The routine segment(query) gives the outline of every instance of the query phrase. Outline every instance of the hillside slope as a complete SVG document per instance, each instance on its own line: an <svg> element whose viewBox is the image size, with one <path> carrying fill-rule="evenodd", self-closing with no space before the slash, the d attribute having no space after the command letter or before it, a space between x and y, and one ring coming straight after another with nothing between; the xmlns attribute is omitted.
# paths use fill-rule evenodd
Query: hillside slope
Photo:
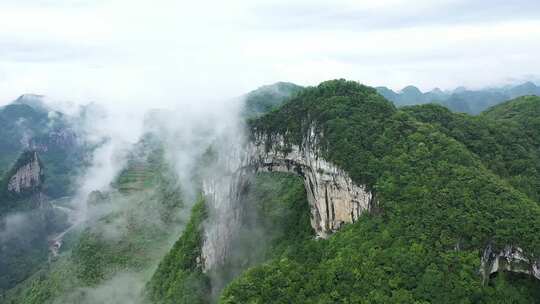
<svg viewBox="0 0 540 304"><path fill-rule="evenodd" d="M242 115L246 117L256 117L268 112L273 109L280 106L285 100L298 93L302 88L302 87L292 83L283 82L279 82L275 84L263 86L245 95L245 106Z"/></svg>
<svg viewBox="0 0 540 304"><path fill-rule="evenodd" d="M169 164L165 161L163 148L158 143L147 136L134 147L126 166L115 180L110 191L101 192L95 191L88 197L88 207L84 223L71 228L63 238L61 246L56 253L51 252L49 261L34 275L6 293L3 303L136 303L141 300L141 291L144 284L178 232L182 223L179 210L184 207L181 193Z"/></svg>
<svg viewBox="0 0 540 304"><path fill-rule="evenodd" d="M530 138L530 141L538 147L540 146L540 96L525 96L514 99L493 107L485 111L482 116L499 121L511 122L519 126L524 135Z"/></svg>
<svg viewBox="0 0 540 304"><path fill-rule="evenodd" d="M226 288L221 298L222 303L429 303L497 303L502 298L515 303L533 303L538 300L540 286L537 281L502 271L493 275L492 279L486 274L492 270L481 267L486 252L499 252L509 248L520 248L533 264L540 254L540 239L539 206L484 166L480 159L464 145L440 131L433 125L420 122L406 112L397 110L373 89L351 82L339 80L325 82L317 87L304 90L281 107L253 122L251 126L257 132L282 135L289 144L300 145L304 135L313 125L321 135L321 155L346 170L356 183L368 185L376 194L379 206L377 212L363 215L356 223L348 225L327 240L315 240L299 245L297 250L285 253L265 264L250 269ZM515 267L523 261L508 260Z"/></svg>
<svg viewBox="0 0 540 304"><path fill-rule="evenodd" d="M49 108L43 101L43 97L35 95L23 95L10 104L0 108L0 195L0 277L0 293L16 285L45 264L48 256L50 237L65 229L69 219L70 208L66 208L60 203L75 193L77 177L88 166L88 155L95 146L88 145L80 129L81 117L69 116Z"/></svg>
<svg viewBox="0 0 540 304"><path fill-rule="evenodd" d="M39 152L42 162L46 164L44 173L46 181L43 186L44 193L51 197L56 198L72 194L74 190L74 177L83 170L86 163L86 154L90 148L84 145L84 140L77 130L77 118L68 116L60 112L48 109L39 96L29 95L23 95L12 103L0 108L0 152L0 174L4 174L22 153L29 150Z"/></svg>
<svg viewBox="0 0 540 304"><path fill-rule="evenodd" d="M215 303L222 288L238 275L251 267L273 258L278 257L285 252L298 250L298 245L311 240L314 234L309 224L309 207L307 203L305 190L300 179L294 176L278 173L263 173L254 177L253 183L246 191L244 198L244 214L241 232L234 241L235 252L233 256L224 267L220 268L219 272L205 273L202 265L201 256L204 226L207 215L205 208L205 202L201 200L193 209L190 222L172 249L162 261L147 287L149 299L154 303Z"/></svg>
<svg viewBox="0 0 540 304"><path fill-rule="evenodd" d="M469 150L477 155L490 170L496 173L508 181L517 189L528 195L532 199L540 203L540 97L532 96L528 97L521 97L498 105L477 116L451 112L442 106L432 104L408 107L402 109L420 121L432 124L438 128L438 130L464 144Z"/></svg>
<svg viewBox="0 0 540 304"><path fill-rule="evenodd" d="M133 149L124 168L107 191L91 193L86 221L66 234L60 248L51 251L50 262L38 272L5 294L4 303L333 303L540 303L540 219L538 97L524 97L498 105L477 116L453 113L438 104L397 108L374 89L351 81L333 80L308 89L281 83L248 94L246 109L239 118L247 124L247 142L237 147L222 138L206 142L193 158L184 178L189 179L196 202L188 215L177 175L165 156L179 151L167 151L159 136L145 136ZM367 208L359 208L347 193L359 189L366 195ZM234 233L215 234L224 242L208 243L210 227ZM325 211L324 219L332 219L331 226L314 221L315 214ZM214 264L209 264L204 249L220 255ZM217 194L235 204L215 205ZM227 245L221 252L208 244ZM309 162L294 162L302 157L309 157ZM348 177L346 184L335 178ZM337 203L356 208L350 211ZM232 216L220 218L215 213Z"/></svg>

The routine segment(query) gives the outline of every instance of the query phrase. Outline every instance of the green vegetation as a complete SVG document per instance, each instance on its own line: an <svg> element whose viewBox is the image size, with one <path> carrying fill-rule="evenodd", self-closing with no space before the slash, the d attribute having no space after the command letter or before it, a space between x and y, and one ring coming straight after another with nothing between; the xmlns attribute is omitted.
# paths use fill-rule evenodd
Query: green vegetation
<svg viewBox="0 0 540 304"><path fill-rule="evenodd" d="M54 199L74 193L74 177L85 167L85 151L91 147L85 147L78 142L74 133L72 123L66 116L59 112L50 112L43 107L31 106L19 100L0 109L0 165L0 172L7 172L6 168L12 167L15 162L25 150L34 150L39 152L41 161L44 163L46 182L43 186L43 192Z"/></svg>
<svg viewBox="0 0 540 304"><path fill-rule="evenodd" d="M287 99L301 91L303 87L291 83L279 82L274 84L261 87L247 94L245 104L242 115L245 117L256 117L268 112L275 108L280 106Z"/></svg>
<svg viewBox="0 0 540 304"><path fill-rule="evenodd" d="M540 203L540 97L529 96L512 100L494 107L478 116L474 116L458 113L453 113L441 106L431 104L404 108L402 109L420 121L429 123L438 128L438 130L462 143L472 152L480 157L486 167L508 181L517 189L528 195L532 199Z"/></svg>
<svg viewBox="0 0 540 304"><path fill-rule="evenodd" d="M1 244L0 251L0 294L24 280L31 274L38 270L47 259L48 253L48 244L47 239L48 235L65 228L66 218L54 210L46 207L40 208L43 203L39 194L42 187L39 183L30 189L26 189L19 194L8 190L8 183L10 178L23 166L33 161L35 151L25 151L18 159L12 168L8 171L0 182L0 240Z"/></svg>
<svg viewBox="0 0 540 304"><path fill-rule="evenodd" d="M28 210L34 209L38 203L36 200L31 199L32 196L40 192L42 188L44 179L43 172L40 176L41 182L30 189L23 189L20 194L13 191L8 191L8 184L12 176L22 167L32 162L36 153L35 151L24 151L19 157L11 169L0 179L0 216L10 212ZM38 156L38 161L41 167L44 166Z"/></svg>
<svg viewBox="0 0 540 304"><path fill-rule="evenodd" d="M41 96L26 95L21 97L11 104L0 108L0 191L0 228L1 232L0 265L0 293L21 282L44 265L47 260L49 251L48 237L65 230L68 219L66 213L52 207L56 200L74 193L75 175L81 172L86 166L85 154L90 148L83 145L76 137L72 120L61 113L48 110L41 101ZM39 163L42 170L39 183L19 193L8 191L7 186L10 179L20 167L33 161L34 153L38 154Z"/></svg>
<svg viewBox="0 0 540 304"><path fill-rule="evenodd" d="M211 271L213 292L217 298L223 288L237 276L250 267L258 265L287 251L295 251L298 245L314 237L314 233L311 227L309 216L310 212L302 179L296 176L276 172L272 173L260 173L255 176L241 199L242 213L238 229L230 241L230 247L234 249L224 264Z"/></svg>
<svg viewBox="0 0 540 304"><path fill-rule="evenodd" d="M64 238L67 244L63 246L61 254L27 280L8 292L4 303L92 303L96 292L91 292L107 285L108 280L117 280L123 274L140 285L149 278L153 269L170 245L172 237L178 232L181 222L176 215L183 206L176 180L163 158L163 149L143 141L135 149L135 153L131 156L126 168L119 176L114 184L115 190L105 193L95 192L90 195L88 205L88 217L85 225L71 231ZM129 292L137 294L140 290L136 286L125 290L112 292ZM136 189L131 186L134 179L140 187Z"/></svg>
<svg viewBox="0 0 540 304"><path fill-rule="evenodd" d="M100 302L96 297L107 285L115 286L123 274L136 281L127 281L132 297L121 297L124 302L185 303L423 303L540 303L540 282L526 275L501 271L485 278L480 273L482 252L489 246L497 252L508 246L520 247L529 260L539 260L540 251L540 97L522 97L498 105L477 116L453 113L441 106L429 104L398 109L374 89L351 81L335 80L304 89L284 82L249 93L243 118L251 118L248 123L251 133L271 137L277 134L284 135L287 150L292 145L300 145L313 128L320 139L320 156L346 170L353 180L373 192L379 206L370 214L364 214L355 223L347 225L327 239L315 239L310 223L310 209L301 177L274 172L257 174L242 192L239 226L230 243L234 251L223 266L203 273L202 248L205 228L212 217L203 197L199 197L180 236L172 246L182 222L177 215L184 206L177 181L165 162L163 148L152 135L143 139L130 157L126 167L115 180L112 191L91 193L89 200L89 216L85 225L68 233L60 255L22 283L24 277L0 276L17 286L0 299L2 303L75 303ZM211 170L217 157L214 149L208 149L197 165ZM0 260L0 267L12 267L22 261ZM24 265L35 268L42 260L36 259ZM200 172L191 172L197 184ZM54 165L60 174L67 169ZM413 87L407 93L416 94ZM60 175L55 182L64 181Z"/></svg>
<svg viewBox="0 0 540 304"><path fill-rule="evenodd" d="M264 173L256 176L244 197L244 207L246 208L239 233L233 241L234 254L229 261L214 273L206 274L202 273L201 257L202 235L203 223L206 218L204 203L201 199L193 208L191 218L182 235L173 248L160 264L156 272L147 287L149 298L155 303L206 303L213 302L212 293L219 293L221 286L229 282L240 273L250 267L287 252L297 252L299 244L310 241L314 235L309 222L309 208L302 180L295 176L277 173Z"/></svg>
<svg viewBox="0 0 540 304"><path fill-rule="evenodd" d="M15 161L24 148L20 142L24 139L28 139L28 135L33 134L41 134L46 128L49 119L46 112L38 111L28 105L22 104L11 104L4 107L0 108L0 151L3 151L0 155L0 168L5 168L11 166Z"/></svg>
<svg viewBox="0 0 540 304"><path fill-rule="evenodd" d="M263 132L269 136L275 133L288 134L285 138L288 144L299 144L312 126L316 127L316 132L324 132L324 137L321 143L326 158L334 162L339 166L345 168L354 180L360 184L374 185L377 173L380 169L378 158L386 147L382 145L376 146L377 142L387 125L393 121L392 116L397 113L395 107L381 96L373 89L353 82L335 81L327 81L315 88L306 88L280 108L256 120L251 121L252 132Z"/></svg>
<svg viewBox="0 0 540 304"><path fill-rule="evenodd" d="M300 177L283 173L275 172L271 173L258 173L247 190L243 199L245 208L249 216L244 220L244 233L252 233L256 229L261 230L251 246L242 246L243 249L252 252L261 251L255 257L251 264L260 262L256 257L261 257L266 260L288 251L295 250L296 246L314 237L314 232L311 226L309 216L310 212L303 181Z"/></svg>
<svg viewBox="0 0 540 304"><path fill-rule="evenodd" d="M498 303L503 299L509 303L534 303L538 301L539 282L500 274L484 286L479 272L481 252L490 244L499 251L509 244L520 246L531 258L540 256L540 206L484 166L480 159L463 144L448 136L432 125L420 122L407 112L397 110L373 89L343 80L325 82L314 88L308 88L276 110L251 123L254 132L286 134L286 141L298 145L313 124L321 135L323 156L346 170L357 183L366 184L374 191L379 202L380 214L365 215L354 224L348 225L327 240L313 240L298 245L295 251L285 253L260 266L251 268L227 287L220 299L224 303Z"/></svg>
<svg viewBox="0 0 540 304"><path fill-rule="evenodd" d="M523 132L523 135L529 138L537 147L540 146L540 96L525 96L512 100L511 100L489 109L482 114L485 117L503 122L508 122L513 123L519 126Z"/></svg>
<svg viewBox="0 0 540 304"><path fill-rule="evenodd" d="M190 219L178 241L160 263L157 270L148 284L147 288L149 299L156 303L204 303L208 302L210 287L208 277L202 273L201 256L201 252L203 233L203 222L206 217L206 212L204 202L201 198L194 206L192 210Z"/></svg>

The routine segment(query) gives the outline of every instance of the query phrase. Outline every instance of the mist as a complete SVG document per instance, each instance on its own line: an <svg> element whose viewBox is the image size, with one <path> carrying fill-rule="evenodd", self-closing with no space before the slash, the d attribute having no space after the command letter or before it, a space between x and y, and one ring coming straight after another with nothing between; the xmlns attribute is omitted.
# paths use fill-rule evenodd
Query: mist
<svg viewBox="0 0 540 304"><path fill-rule="evenodd" d="M178 98L174 106L168 108L162 104L147 103L130 106L109 103L97 100L87 103L77 100L67 101L44 95L41 99L48 110L50 122L58 118L60 113L64 114L75 134L79 144L87 149L86 162L79 175L74 177L75 194L59 203L51 202L54 211L66 217L66 226L59 227L48 239L44 239L38 244L27 244L43 251L48 240L56 247L51 250L49 261L69 259L69 254L81 233L94 235L105 242L114 243L130 237L130 227L139 222L141 228L160 229L167 232L159 247L152 251L148 266L135 272L116 271L114 275L93 287L71 287L57 299L61 302L76 299L82 303L135 303L143 301L142 294L144 285L148 281L160 260L180 235L183 226L189 218L190 210L202 189L196 173L202 156L210 146L220 149L229 148L213 144L225 137L242 139L239 115L243 100L239 98L187 99ZM184 205L172 214L171 225L163 222L160 206L154 205L159 189L147 189L136 195L119 193L114 184L122 172L129 166L128 162L137 156L133 154L149 152L137 148L143 138L150 134L157 138L162 145L166 168L173 188L178 189ZM26 237L33 231L40 228L29 224L32 220L32 212L22 212L8 215L4 220L0 235L0 241L2 245L14 240L33 239Z"/></svg>
<svg viewBox="0 0 540 304"><path fill-rule="evenodd" d="M222 172L216 168L201 168L201 159L211 146L221 155L227 155L231 148L237 149L243 140L243 126L239 117L243 99L238 97L220 100L206 100L199 102L188 101L172 109L146 108L126 109L94 103L82 106L76 114L78 132L88 146L93 147L88 166L77 179L77 192L68 205L75 211L76 219L67 230L59 234L62 237L72 231L87 231L105 241L113 243L131 238L128 227L139 225L148 229L164 229L169 232L167 238L152 254L150 265L137 272L118 271L111 277L93 287L78 287L58 298L60 302L76 300L82 303L144 303L143 293L144 287L160 260L179 236L197 196L201 194L200 171L222 177ZM163 144L165 163L172 176L174 186L181 192L183 205L174 216L174 225L167 226L160 217L159 206L152 203L159 194L157 189L149 189L134 195L118 193L112 185L128 164L134 153L144 154L149 151L137 151L141 139L148 134L156 137Z"/></svg>
<svg viewBox="0 0 540 304"><path fill-rule="evenodd" d="M452 0L439 2L417 1L413 10L409 2L400 0L379 1L375 4L348 0L332 1L296 1L292 3L280 0L254 2L239 0L218 3L214 1L191 2L166 0L157 5L142 1L113 0L93 1L22 1L6 0L0 6L0 101L5 103L24 93L39 93L55 99L82 102L99 101L128 109L134 107L168 107L188 103L204 102L208 99L238 96L254 88L279 81L288 81L303 85L314 85L324 80L343 77L371 85L384 85L396 90L413 83L425 91L433 88L450 89L463 85L473 88L509 83L514 79L537 80L540 61L530 50L538 50L540 46L539 5L536 1L522 0L509 6L505 1L493 1L487 6L481 1Z"/></svg>
<svg viewBox="0 0 540 304"><path fill-rule="evenodd" d="M201 193L218 193L207 199L209 214L204 226L208 261L243 260L260 261L259 252L250 252L255 241L259 241L261 253L269 240L256 212L248 208L240 215L236 204L251 204L230 195L247 135L242 114L243 94L261 86L280 81L288 81L305 86L336 78L346 78L374 86L384 85L397 90L413 83L425 91L437 87L448 90L463 85L472 88L500 85L539 79L540 57L536 55L540 49L540 5L535 1L520 0L511 11L504 1L495 1L488 6L480 1L451 0L442 2L420 1L413 7L407 0L388 0L372 3L345 0L335 1L260 1L196 2L165 0L158 4L142 1L112 0L88 1L7 1L0 3L0 105L5 105L26 93L40 94L49 111L50 126L63 113L67 118L79 144L86 149L84 164L73 178L74 190L65 200L49 202L62 222L46 240L41 240L39 246L57 246L48 258L52 265L59 259L68 259L79 234L95 236L99 241L115 244L129 237L133 226L164 231L163 241L148 254L148 264L137 271L119 269L98 283L70 287L57 301L88 303L142 303L144 286L162 258L178 238L189 217L191 208ZM135 153L151 153L140 147L146 136L156 137L162 149L169 190L178 192L183 204L164 221L157 187L142 190L136 194L122 192L115 183L134 160L142 162ZM1 222L0 247L19 240L31 249L37 249L28 236L44 227L32 224L39 214L21 211L7 215ZM217 270L209 272L215 298L220 289L246 265L240 265L224 275ZM215 158L212 163L203 162L210 152ZM27 133L20 140L28 143L33 134ZM233 243L224 243L232 235L239 236ZM222 257L212 247L221 246ZM29 123L21 119L19 126Z"/></svg>

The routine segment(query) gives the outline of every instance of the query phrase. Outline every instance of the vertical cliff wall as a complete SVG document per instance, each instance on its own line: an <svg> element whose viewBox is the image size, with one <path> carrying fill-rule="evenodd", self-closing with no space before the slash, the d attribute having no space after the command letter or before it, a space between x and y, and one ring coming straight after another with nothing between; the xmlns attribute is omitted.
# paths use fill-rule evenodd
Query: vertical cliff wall
<svg viewBox="0 0 540 304"><path fill-rule="evenodd" d="M37 152L26 152L19 160L15 169L15 171L9 178L7 186L7 191L19 194L25 191L30 191L38 188L42 185L43 170L40 163Z"/></svg>
<svg viewBox="0 0 540 304"><path fill-rule="evenodd" d="M368 190L367 186L355 184L345 171L323 158L319 150L319 142L320 134L316 134L314 127L304 137L301 145L287 145L284 136L279 134L254 133L250 142L228 149L220 149L228 152L217 157L216 163L220 164L220 168L203 178L203 190L209 206L209 223L205 228L205 238L202 252L205 270L211 269L226 262L227 257L234 248L230 248L231 240L237 232L243 211L241 196L250 182L250 177L259 172L269 171L286 172L298 175L303 178L311 213L311 224L318 237L326 238L345 224L354 222L365 212L369 212L376 204L373 193Z"/></svg>
<svg viewBox="0 0 540 304"><path fill-rule="evenodd" d="M304 136L301 145L287 145L284 136L280 134L270 134L260 133L254 134L254 138L248 145L246 158L244 162L244 167L255 171L270 171L287 172L300 175L303 179L311 209L311 220L312 226L319 237L325 238L340 228L343 224L355 222L362 213L370 211L375 204L374 195L368 189L366 185L359 185L353 182L347 172L323 158L319 148L319 139L322 134L317 134L314 126Z"/></svg>
<svg viewBox="0 0 540 304"><path fill-rule="evenodd" d="M213 224L206 227L203 251L204 270L208 270L225 263L232 250L231 241L236 234L241 221L243 207L240 199L244 190L250 184L250 176L262 171L286 172L298 175L303 178L311 213L311 224L318 237L326 238L345 224L354 222L365 212L371 212L377 203L374 195L367 186L354 183L347 172L323 158L319 148L321 135L316 133L316 128L312 127L303 137L301 146L288 144L283 134L253 133L250 141L239 148L228 149L228 154L218 161L227 169L219 171L225 174L212 175L204 181L204 191L209 201ZM487 246L481 260L481 272L485 279L499 271L507 271L528 274L540 280L540 261L527 255L520 247L508 246L498 253Z"/></svg>
<svg viewBox="0 0 540 304"><path fill-rule="evenodd" d="M202 251L202 260L205 270L210 270L219 265L223 265L233 249L231 248L232 240L240 227L242 211L241 198L242 192L249 182L249 176L250 172L241 169L242 165L241 162L247 152L243 149L243 145L227 143L228 148L224 149L220 149L221 153L217 153L209 166L203 174L203 191L206 200L208 215L204 228L204 241Z"/></svg>

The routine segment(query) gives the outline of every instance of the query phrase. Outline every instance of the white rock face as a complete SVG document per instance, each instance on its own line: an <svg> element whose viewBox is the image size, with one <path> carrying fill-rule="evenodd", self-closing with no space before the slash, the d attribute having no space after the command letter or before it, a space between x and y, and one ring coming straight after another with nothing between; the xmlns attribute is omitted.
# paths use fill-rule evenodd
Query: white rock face
<svg viewBox="0 0 540 304"><path fill-rule="evenodd" d="M227 149L226 155L221 155L218 161L223 166L203 179L203 191L207 199L207 204L209 208L209 220L205 228L205 238L202 250L202 258L205 271L225 262L231 251L231 240L239 228L243 209L240 200L243 191L248 187L251 176L260 171L270 171L287 172L299 175L303 178L311 211L311 224L318 237L325 238L340 228L343 224L355 222L363 212L369 212L375 203L374 197L365 185L356 185L347 173L333 164L320 157L318 142L319 135L314 132L315 128L311 128L304 138L302 146L292 146L286 149L284 137L277 134L269 137L264 134L256 134L254 140L249 143Z"/></svg>
<svg viewBox="0 0 540 304"><path fill-rule="evenodd" d="M490 275L499 271L505 271L528 274L540 280L540 260L532 261L526 257L522 249L518 247L510 246L506 246L505 249L498 253L494 252L491 246L488 246L484 251L481 261L481 271L485 282Z"/></svg>
<svg viewBox="0 0 540 304"><path fill-rule="evenodd" d="M8 183L8 190L13 192L20 193L25 190L35 187L41 183L41 179L42 169L39 163L37 152L34 151L32 161L19 168L15 174L11 177Z"/></svg>
<svg viewBox="0 0 540 304"><path fill-rule="evenodd" d="M209 218L204 228L204 240L202 252L203 269L207 270L211 269L216 265L223 265L231 252L231 241L239 228L241 219L241 211L240 201L234 197L237 192L234 182L236 179L232 176L218 178L204 181L203 186L203 191L206 197L209 214Z"/></svg>
<svg viewBox="0 0 540 304"><path fill-rule="evenodd" d="M242 188L246 187L249 180L249 172L241 170L241 160L245 154L243 144L235 143L228 143L229 148L223 148L215 164L209 168L203 178L203 193L206 199L206 203L208 210L208 218L204 226L204 240L202 248L202 259L203 269L207 271L211 270L216 266L224 264L230 255L232 248L232 240L240 228L241 224L242 207L240 197L242 192Z"/></svg>
<svg viewBox="0 0 540 304"><path fill-rule="evenodd" d="M248 145L247 157L244 161L244 167L253 168L257 171L273 171L294 173L303 177L308 199L311 209L311 224L319 237L325 238L340 228L343 224L355 222L363 212L369 212L375 202L372 194L365 185L356 185L346 172L322 158L319 149L319 137L313 126L304 138L301 146L292 145L287 149L283 135L277 134L270 136L263 134L257 134L254 141Z"/></svg>

